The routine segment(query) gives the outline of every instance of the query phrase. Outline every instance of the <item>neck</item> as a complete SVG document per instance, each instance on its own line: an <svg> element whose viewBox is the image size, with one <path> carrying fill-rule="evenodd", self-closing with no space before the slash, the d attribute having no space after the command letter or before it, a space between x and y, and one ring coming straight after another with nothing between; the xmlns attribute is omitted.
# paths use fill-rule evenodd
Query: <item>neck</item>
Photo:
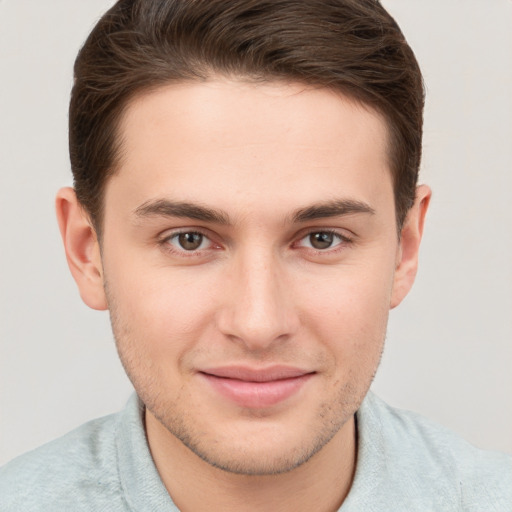
<svg viewBox="0 0 512 512"><path fill-rule="evenodd" d="M161 479L177 507L184 512L192 511L197 512L216 510L244 512L248 511L255 512L272 510L276 512L292 511L298 512L315 510L321 512L329 512L338 510L348 493L352 482L355 469L357 447L355 422L353 416L323 448L304 464L288 472L276 475L252 476L231 473L214 467L201 459L178 440L150 413L146 410L146 428L150 450Z"/></svg>

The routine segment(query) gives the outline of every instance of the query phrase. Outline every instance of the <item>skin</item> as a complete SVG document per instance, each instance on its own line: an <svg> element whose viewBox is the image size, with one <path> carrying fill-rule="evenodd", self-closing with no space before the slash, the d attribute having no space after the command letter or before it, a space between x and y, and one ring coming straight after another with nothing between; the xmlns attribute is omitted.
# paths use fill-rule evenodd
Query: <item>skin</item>
<svg viewBox="0 0 512 512"><path fill-rule="evenodd" d="M354 416L376 372L383 347L389 310L399 304L411 287L416 273L419 244L431 190L418 186L416 200L398 237L391 176L387 154L387 126L378 113L332 92L296 84L255 84L216 77L208 82L167 86L136 98L128 107L120 127L124 148L118 172L107 182L101 251L93 226L78 204L72 188L58 192L57 212L70 267L86 304L95 309L109 309L120 358L146 408L146 427L150 449L165 486L181 510L336 510L348 493L355 469L357 444ZM208 369L234 366L264 371L277 365L298 368L309 375L296 392L273 405L242 405L221 394L203 375Z"/></svg>

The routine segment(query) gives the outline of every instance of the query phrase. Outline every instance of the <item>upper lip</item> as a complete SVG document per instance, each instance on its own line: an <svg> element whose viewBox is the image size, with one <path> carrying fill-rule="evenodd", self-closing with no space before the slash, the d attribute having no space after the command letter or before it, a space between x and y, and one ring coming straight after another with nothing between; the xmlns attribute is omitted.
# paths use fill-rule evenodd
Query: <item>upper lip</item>
<svg viewBox="0 0 512 512"><path fill-rule="evenodd" d="M227 366L211 368L201 370L201 373L220 378L233 379L251 382L268 382L287 379L300 377L314 372L294 367L282 365L274 365L274 366L263 368L254 368L246 366Z"/></svg>

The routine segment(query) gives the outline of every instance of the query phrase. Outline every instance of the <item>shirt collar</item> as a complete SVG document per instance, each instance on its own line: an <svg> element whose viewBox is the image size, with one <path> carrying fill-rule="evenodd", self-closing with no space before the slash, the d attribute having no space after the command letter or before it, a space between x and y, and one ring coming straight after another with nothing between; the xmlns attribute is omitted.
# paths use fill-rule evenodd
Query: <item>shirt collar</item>
<svg viewBox="0 0 512 512"><path fill-rule="evenodd" d="M144 426L144 406L134 393L126 407L119 415L116 426L116 442L118 471L124 497L130 509L139 512L165 512L178 511L168 493L158 473L150 453Z"/></svg>

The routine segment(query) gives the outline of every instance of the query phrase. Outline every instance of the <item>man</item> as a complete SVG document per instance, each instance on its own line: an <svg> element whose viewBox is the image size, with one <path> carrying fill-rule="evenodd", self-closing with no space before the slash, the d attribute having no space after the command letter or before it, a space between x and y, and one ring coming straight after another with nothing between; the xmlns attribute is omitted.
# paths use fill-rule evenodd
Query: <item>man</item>
<svg viewBox="0 0 512 512"><path fill-rule="evenodd" d="M398 305L412 286L430 190L416 184L421 152L423 92L420 70L397 25L375 0L307 1L121 0L99 21L77 58L70 110L70 149L75 185L58 193L57 213L70 268L86 305L109 312L120 358L137 392L122 413L89 423L65 437L6 465L0 476L0 510L344 510L509 510L512 503L512 462L508 456L478 451L444 430L416 416L391 409L368 392L382 352L389 309Z"/></svg>

